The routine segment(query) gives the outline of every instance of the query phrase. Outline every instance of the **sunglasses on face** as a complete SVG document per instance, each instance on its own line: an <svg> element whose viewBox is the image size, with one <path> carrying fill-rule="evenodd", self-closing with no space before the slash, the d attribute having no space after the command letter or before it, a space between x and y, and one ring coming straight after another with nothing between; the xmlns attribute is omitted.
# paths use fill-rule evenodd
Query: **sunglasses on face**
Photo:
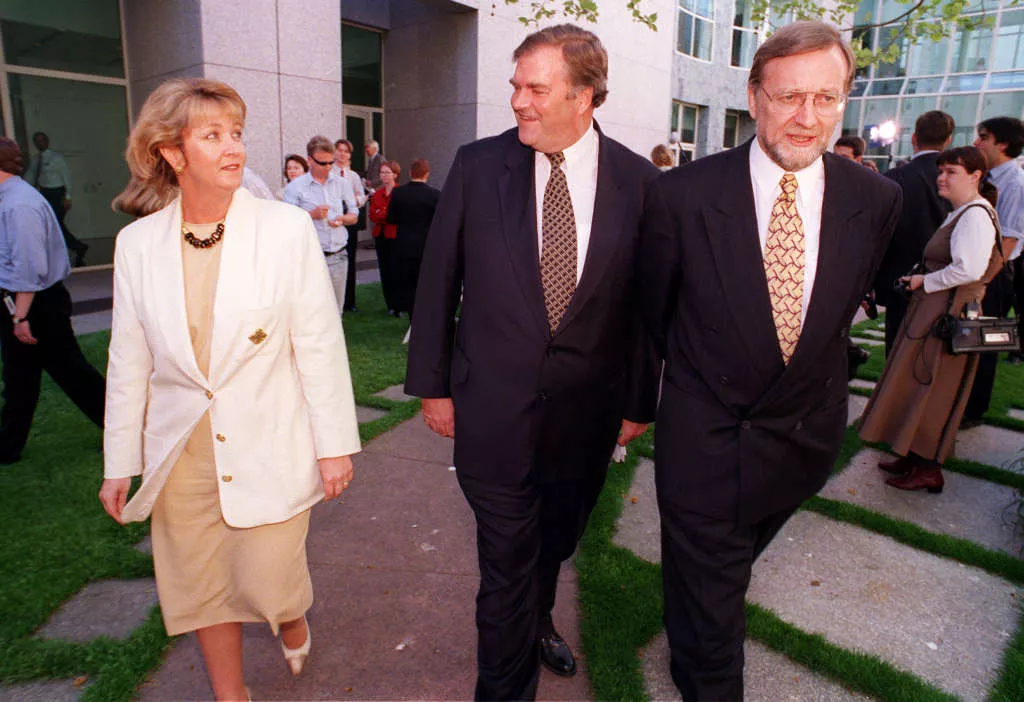
<svg viewBox="0 0 1024 702"><path fill-rule="evenodd" d="M334 160L320 161L314 157L310 157L313 162L321 166L325 167L330 166L334 164Z"/></svg>

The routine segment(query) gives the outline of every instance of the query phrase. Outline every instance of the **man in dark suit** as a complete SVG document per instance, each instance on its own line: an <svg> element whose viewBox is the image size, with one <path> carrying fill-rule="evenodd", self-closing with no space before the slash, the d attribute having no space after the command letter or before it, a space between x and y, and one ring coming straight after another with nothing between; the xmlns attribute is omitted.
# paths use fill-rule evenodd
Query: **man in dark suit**
<svg viewBox="0 0 1024 702"><path fill-rule="evenodd" d="M740 147L702 159L662 176L651 190L644 218L639 259L643 309L666 366L657 421L656 480L662 525L665 620L671 653L671 672L684 700L740 700L743 694L744 599L754 561L801 502L824 485L842 442L847 419L846 342L852 317L873 280L900 210L899 187L857 164L825 152L843 110L856 68L852 52L835 29L820 22L796 22L777 31L757 50L748 79L748 106L757 123L756 137Z"/></svg>
<svg viewBox="0 0 1024 702"><path fill-rule="evenodd" d="M437 434L455 437L455 464L460 485L475 515L481 580L477 601L478 651L477 699L533 699L541 662L559 674L572 675L577 667L571 651L556 631L551 617L559 567L574 551L603 483L612 450L641 434L653 417L658 385L654 353L643 334L635 288L634 263L644 196L658 171L648 162L598 131L592 114L607 96L607 54L596 36L570 24L534 32L516 50L511 104L519 127L462 147L455 157L427 242L416 298L416 321L412 328L406 391L423 398L424 419ZM454 321L463 292L458 328Z"/></svg>
<svg viewBox="0 0 1024 702"><path fill-rule="evenodd" d="M911 141L915 156L910 162L890 170L885 175L900 185L903 195L903 209L874 284L876 303L885 307L885 347L887 356L895 341L897 332L906 312L908 300L893 288L895 281L908 273L915 264L921 261L924 247L950 211L950 204L938 195L937 185L938 169L936 164L939 153L949 147L955 125L953 117L943 112L937 110L924 113L917 118Z"/></svg>
<svg viewBox="0 0 1024 702"><path fill-rule="evenodd" d="M394 309L399 312L408 312L411 322L414 308L414 297L418 282L420 267L427 236L435 214L440 195L439 191L426 183L430 173L430 164L424 159L416 159L411 163L409 184L394 188L388 208L387 221L397 226L397 235L392 248L392 262L395 285L394 296Z"/></svg>

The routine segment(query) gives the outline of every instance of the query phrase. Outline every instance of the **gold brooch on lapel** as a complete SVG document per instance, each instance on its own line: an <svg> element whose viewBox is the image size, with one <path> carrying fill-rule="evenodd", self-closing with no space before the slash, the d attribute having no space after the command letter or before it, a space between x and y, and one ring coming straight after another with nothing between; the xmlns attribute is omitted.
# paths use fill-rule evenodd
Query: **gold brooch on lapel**
<svg viewBox="0 0 1024 702"><path fill-rule="evenodd" d="M248 338L252 343L257 345L261 343L267 338L267 334L261 329L257 329L254 333L249 336Z"/></svg>

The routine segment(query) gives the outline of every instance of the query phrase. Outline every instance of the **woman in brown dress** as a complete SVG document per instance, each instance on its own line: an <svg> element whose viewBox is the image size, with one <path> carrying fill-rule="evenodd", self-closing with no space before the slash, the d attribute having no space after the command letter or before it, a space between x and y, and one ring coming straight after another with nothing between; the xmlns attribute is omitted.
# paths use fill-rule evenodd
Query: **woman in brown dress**
<svg viewBox="0 0 1024 702"><path fill-rule="evenodd" d="M860 437L866 441L889 443L898 459L879 463L881 469L894 475L885 482L902 490L926 489L932 493L941 493L944 483L940 467L952 451L955 438L970 392L979 360L977 354L952 355L936 332L943 314L960 317L967 303L981 303L987 283L997 274L1004 261L1000 246L997 216L994 209L994 186L983 180L988 168L983 154L975 147L960 147L945 151L938 157L938 194L950 201L954 209L926 245L923 256L923 273L900 278L913 297L879 382L861 420Z"/></svg>
<svg viewBox="0 0 1024 702"><path fill-rule="evenodd" d="M243 188L245 103L229 85L204 79L176 79L160 85L147 100L132 131L126 154L132 180L114 205L140 218L119 233L115 252L113 320L109 352L105 436L105 479L99 496L106 511L120 523L152 518L151 529L157 589L166 629L171 636L195 630L217 700L248 700L242 665L242 622L267 622L278 635L287 666L298 675L310 651L312 637L305 615L313 599L305 545L312 505L339 496L354 478L350 455L361 450L345 344L325 261L309 214L288 204L256 198ZM129 501L130 478L142 474L142 484Z"/></svg>

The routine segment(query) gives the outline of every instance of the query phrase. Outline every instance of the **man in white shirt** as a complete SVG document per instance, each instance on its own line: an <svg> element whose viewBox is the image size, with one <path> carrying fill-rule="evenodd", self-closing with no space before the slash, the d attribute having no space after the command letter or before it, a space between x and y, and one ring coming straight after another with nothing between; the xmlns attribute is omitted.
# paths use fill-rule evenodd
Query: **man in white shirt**
<svg viewBox="0 0 1024 702"><path fill-rule="evenodd" d="M643 199L658 172L651 163L601 133L592 116L607 94L607 54L596 36L567 23L533 33L516 49L511 102L518 128L463 146L456 155L429 231L417 287L405 391L423 398L423 418L434 432L455 439L454 463L460 485L475 515L481 579L477 601L478 649L477 699L528 700L536 696L540 662L559 675L573 675L577 667L572 651L556 630L552 615L560 563L572 556L602 487L614 444L624 445L644 431L656 405L657 374L652 351L640 326L634 264Z"/></svg>
<svg viewBox="0 0 1024 702"><path fill-rule="evenodd" d="M744 601L753 563L798 506L825 483L839 452L847 421L847 340L853 315L874 278L900 210L900 188L858 164L825 152L841 119L857 66L852 51L835 28L820 22L795 22L776 31L756 52L748 79L748 109L757 122L756 137L746 144L666 173L656 182L646 203L638 261L643 313L665 363L656 434L656 479L662 527L662 575L672 677L684 700L738 700L743 698Z"/></svg>
<svg viewBox="0 0 1024 702"><path fill-rule="evenodd" d="M334 144L324 136L315 136L307 144L309 172L293 180L285 189L284 200L309 212L317 232L330 274L340 315L343 306L348 268L348 254L346 248L348 237L346 226L357 222L357 205L351 185L334 171Z"/></svg>
<svg viewBox="0 0 1024 702"><path fill-rule="evenodd" d="M358 209L358 222L347 226L349 238L346 248L348 255L348 270L343 309L346 312L357 312L356 299L356 260L359 232L365 228L365 211L364 206L367 200L365 188L361 178L351 167L353 144L347 139L339 139L334 142L335 148L335 169L342 178L348 180L353 189Z"/></svg>
<svg viewBox="0 0 1024 702"><path fill-rule="evenodd" d="M66 214L71 208L71 177L70 170L63 156L49 148L50 142L48 136L42 132L36 132L33 136L33 143L38 151L36 155L31 161L25 175L25 181L37 188L53 209L59 223L67 248L75 254L75 266L85 265L84 257L89 247L86 243L72 235L65 223Z"/></svg>

